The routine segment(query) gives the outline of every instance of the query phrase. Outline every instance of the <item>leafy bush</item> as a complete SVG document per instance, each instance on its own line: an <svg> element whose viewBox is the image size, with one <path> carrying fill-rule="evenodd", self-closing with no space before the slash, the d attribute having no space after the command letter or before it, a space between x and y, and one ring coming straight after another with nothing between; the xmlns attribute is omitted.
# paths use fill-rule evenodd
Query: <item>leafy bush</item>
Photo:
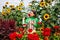
<svg viewBox="0 0 60 40"><path fill-rule="evenodd" d="M0 19L0 40L9 40L9 36L8 38L10 32L11 33L16 31L16 25L14 24L16 24L15 20L11 19L7 20L8 19Z"/></svg>

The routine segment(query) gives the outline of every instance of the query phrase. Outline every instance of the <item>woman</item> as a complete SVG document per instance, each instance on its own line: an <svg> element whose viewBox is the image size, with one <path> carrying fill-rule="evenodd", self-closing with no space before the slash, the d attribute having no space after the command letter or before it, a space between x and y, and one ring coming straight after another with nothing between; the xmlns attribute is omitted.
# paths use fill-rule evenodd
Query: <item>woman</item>
<svg viewBox="0 0 60 40"><path fill-rule="evenodd" d="M25 20L26 25L23 25L24 27L27 26L29 27L27 27L28 29L37 30L35 29L39 27L38 24L39 21L37 17L36 16L36 11L32 10L28 13L29 17Z"/></svg>

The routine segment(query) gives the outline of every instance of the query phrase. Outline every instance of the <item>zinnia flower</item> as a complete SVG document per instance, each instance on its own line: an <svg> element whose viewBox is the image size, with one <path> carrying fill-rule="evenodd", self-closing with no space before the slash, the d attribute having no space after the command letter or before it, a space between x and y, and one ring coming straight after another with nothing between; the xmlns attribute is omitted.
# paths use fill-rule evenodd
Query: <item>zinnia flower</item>
<svg viewBox="0 0 60 40"><path fill-rule="evenodd" d="M33 30L32 29L28 29L28 32L32 32Z"/></svg>
<svg viewBox="0 0 60 40"><path fill-rule="evenodd" d="M58 26L54 26L54 29L58 29L60 27Z"/></svg>
<svg viewBox="0 0 60 40"><path fill-rule="evenodd" d="M37 33L32 33L34 34L28 34L27 38L28 36L28 40L39 40L39 37Z"/></svg>
<svg viewBox="0 0 60 40"><path fill-rule="evenodd" d="M19 28L19 31L23 32L25 30L23 28Z"/></svg>
<svg viewBox="0 0 60 40"><path fill-rule="evenodd" d="M51 30L50 28L45 28L43 32L43 36L50 36Z"/></svg>
<svg viewBox="0 0 60 40"><path fill-rule="evenodd" d="M27 35L28 40L32 40L33 38L33 34L28 34L28 37Z"/></svg>
<svg viewBox="0 0 60 40"><path fill-rule="evenodd" d="M17 38L22 38L23 36L23 34L17 34Z"/></svg>
<svg viewBox="0 0 60 40"><path fill-rule="evenodd" d="M9 36L10 39L15 39L17 35L16 32L12 32L14 33L10 33Z"/></svg>

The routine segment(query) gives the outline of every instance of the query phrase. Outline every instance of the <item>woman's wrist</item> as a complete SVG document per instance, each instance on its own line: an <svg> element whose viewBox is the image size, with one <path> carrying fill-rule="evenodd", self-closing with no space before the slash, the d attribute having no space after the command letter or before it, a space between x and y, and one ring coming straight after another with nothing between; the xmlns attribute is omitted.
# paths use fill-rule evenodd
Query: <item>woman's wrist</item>
<svg viewBox="0 0 60 40"><path fill-rule="evenodd" d="M23 27L26 27L27 25L28 24L23 24Z"/></svg>

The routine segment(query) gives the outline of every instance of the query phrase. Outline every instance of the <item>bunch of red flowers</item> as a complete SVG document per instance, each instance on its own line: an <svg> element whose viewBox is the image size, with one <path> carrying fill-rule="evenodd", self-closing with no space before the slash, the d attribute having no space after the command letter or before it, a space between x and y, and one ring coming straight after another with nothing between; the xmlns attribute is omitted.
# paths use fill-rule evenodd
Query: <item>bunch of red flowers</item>
<svg viewBox="0 0 60 40"><path fill-rule="evenodd" d="M39 37L37 33L32 33L34 34L28 34L28 37L27 35L28 40L39 40Z"/></svg>
<svg viewBox="0 0 60 40"><path fill-rule="evenodd" d="M24 28L20 27L19 30L20 33L24 34Z"/></svg>
<svg viewBox="0 0 60 40"><path fill-rule="evenodd" d="M57 26L54 26L54 29L59 29L59 26L55 25Z"/></svg>
<svg viewBox="0 0 60 40"><path fill-rule="evenodd" d="M49 28L45 28L43 32L43 36L50 36L51 32L51 29Z"/></svg>
<svg viewBox="0 0 60 40"><path fill-rule="evenodd" d="M16 32L12 32L14 33L10 33L9 36L10 40L16 40L16 37L20 39L21 37L22 39L23 34L19 34Z"/></svg>

